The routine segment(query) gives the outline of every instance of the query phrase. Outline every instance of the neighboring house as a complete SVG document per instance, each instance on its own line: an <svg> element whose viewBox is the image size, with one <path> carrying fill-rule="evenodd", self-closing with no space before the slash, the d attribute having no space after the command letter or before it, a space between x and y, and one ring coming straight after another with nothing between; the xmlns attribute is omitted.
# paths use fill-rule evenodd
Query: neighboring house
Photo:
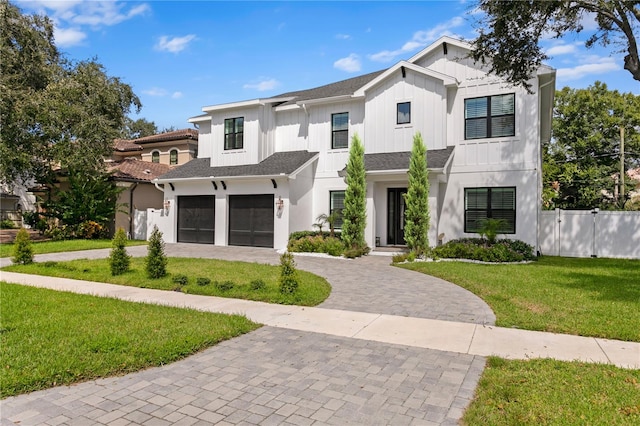
<svg viewBox="0 0 640 426"><path fill-rule="evenodd" d="M364 237L370 247L404 245L404 199L413 136L420 131L428 148L431 224L429 239L431 245L456 238L476 236L481 219L489 217L507 220L508 236L537 246L541 191L541 142L549 140L555 84L555 70L542 66L530 80L532 93L504 82L468 57L470 44L445 36L409 59L384 70L311 89L286 93L274 97L203 107L204 114L188 120L199 127L198 158L155 179L164 189L165 207L149 220L160 227L166 242L189 242L222 245L243 245L285 248L290 232L311 229L319 214L342 210L346 185L343 176L352 137L357 133L365 147L367 224Z"/></svg>
<svg viewBox="0 0 640 426"><path fill-rule="evenodd" d="M196 157L197 150L198 132L193 129L183 129L130 140L115 140L112 157L106 161L107 169L112 172L117 185L125 189L119 195L118 203L123 206L116 215L114 229L121 227L134 239L146 239L147 235L146 217L148 208L161 209L163 205L163 193L151 181L168 172L175 166L186 163Z"/></svg>

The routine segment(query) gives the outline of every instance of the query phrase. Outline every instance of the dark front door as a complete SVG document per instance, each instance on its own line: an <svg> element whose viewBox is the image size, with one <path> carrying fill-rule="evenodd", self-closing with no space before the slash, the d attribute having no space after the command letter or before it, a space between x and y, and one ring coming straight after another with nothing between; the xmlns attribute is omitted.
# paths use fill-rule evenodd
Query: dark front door
<svg viewBox="0 0 640 426"><path fill-rule="evenodd" d="M388 188L388 204L387 211L388 215L387 234L387 245L402 245L406 244L404 238L405 212L405 203L404 194L406 194L407 190L406 188Z"/></svg>
<svg viewBox="0 0 640 426"><path fill-rule="evenodd" d="M215 216L214 214L215 196L178 196L178 211L177 242L214 244L214 230Z"/></svg>
<svg viewBox="0 0 640 426"><path fill-rule="evenodd" d="M264 195L241 195L229 196L229 245L267 247L273 247L274 235L274 198L273 194L266 194Z"/></svg>

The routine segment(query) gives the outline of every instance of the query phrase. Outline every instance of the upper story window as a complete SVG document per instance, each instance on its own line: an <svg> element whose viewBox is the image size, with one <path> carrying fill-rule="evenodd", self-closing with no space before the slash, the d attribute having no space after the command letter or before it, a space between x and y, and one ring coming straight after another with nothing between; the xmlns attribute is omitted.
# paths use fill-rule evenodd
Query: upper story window
<svg viewBox="0 0 640 426"><path fill-rule="evenodd" d="M172 149L170 152L170 165L177 165L178 163L178 152L176 149Z"/></svg>
<svg viewBox="0 0 640 426"><path fill-rule="evenodd" d="M397 103L397 124L407 124L411 122L411 102L406 102L402 103Z"/></svg>
<svg viewBox="0 0 640 426"><path fill-rule="evenodd" d="M483 221L487 219L499 219L504 221L504 225L500 233L511 234L515 233L516 225L516 187L486 187L484 188L465 188L464 192L465 200L465 215L464 232L471 233L477 232L481 229Z"/></svg>
<svg viewBox="0 0 640 426"><path fill-rule="evenodd" d="M332 114L332 149L348 148L348 130L349 116L347 112L343 113Z"/></svg>
<svg viewBox="0 0 640 426"><path fill-rule="evenodd" d="M155 163L159 163L160 159L160 155L159 151L153 151L151 157L152 155L152 162Z"/></svg>
<svg viewBox="0 0 640 426"><path fill-rule="evenodd" d="M515 93L477 98L465 99L465 139L491 138L509 136L515 136Z"/></svg>
<svg viewBox="0 0 640 426"><path fill-rule="evenodd" d="M225 150L242 149L243 147L243 137L244 117L239 117L237 118L225 119L224 124L225 137L224 148Z"/></svg>

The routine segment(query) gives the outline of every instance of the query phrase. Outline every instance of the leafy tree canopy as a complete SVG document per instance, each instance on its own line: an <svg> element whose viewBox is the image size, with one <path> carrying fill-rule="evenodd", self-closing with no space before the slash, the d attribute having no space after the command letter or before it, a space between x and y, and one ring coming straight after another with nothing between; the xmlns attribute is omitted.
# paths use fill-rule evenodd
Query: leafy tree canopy
<svg viewBox="0 0 640 426"><path fill-rule="evenodd" d="M125 139L135 139L154 135L158 133L158 129L155 122L146 120L147 119L141 118L136 120L126 117L124 126L120 134L120 138Z"/></svg>
<svg viewBox="0 0 640 426"><path fill-rule="evenodd" d="M552 140L543 147L544 204L548 208L578 209L605 208L621 208L626 200L615 200L613 196L616 191L616 179L619 179L621 165L620 128L624 126L624 150L625 170L640 167L640 97L630 93L621 93L616 90L610 91L604 83L597 82L586 89L571 89L566 87L556 93ZM627 196L633 185L627 178L625 192Z"/></svg>
<svg viewBox="0 0 640 426"><path fill-rule="evenodd" d="M0 0L0 90L0 118L2 125L0 136L0 180L10 183L34 178L42 182L48 181L55 167L91 170L100 170L103 157L111 152L113 141L124 126L126 117L133 107L139 112L141 104L131 87L117 78L108 76L103 66L94 59L80 62L69 61L60 54L54 43L52 21L45 16L22 14L21 10L6 0Z"/></svg>
<svg viewBox="0 0 640 426"><path fill-rule="evenodd" d="M629 71L635 80L640 80L640 67L636 33L640 20L640 2L619 0L587 0L575 1L557 0L541 1L537 0L517 1L491 0L479 0L475 6L484 13L478 15L479 36L474 42L473 58L490 66L492 71L513 83L529 88L528 79L548 57L538 44L541 38L550 36L558 38L569 32L580 32L584 30L582 23L587 14L595 14L598 27L588 39L586 46L591 47L596 44L607 46L612 45L616 52L625 52L624 68Z"/></svg>

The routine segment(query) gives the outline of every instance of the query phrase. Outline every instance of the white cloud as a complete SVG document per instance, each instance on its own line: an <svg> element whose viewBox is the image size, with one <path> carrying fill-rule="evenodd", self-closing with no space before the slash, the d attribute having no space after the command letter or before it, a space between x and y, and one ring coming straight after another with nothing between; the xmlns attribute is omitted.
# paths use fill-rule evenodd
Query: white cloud
<svg viewBox="0 0 640 426"><path fill-rule="evenodd" d="M378 62L389 62L393 60L397 57L425 47L432 42L443 36L451 36L458 37L455 33L450 30L464 25L464 18L457 16L446 22L437 25L431 29L418 31L414 33L412 39L407 42L399 49L391 51L387 50L369 55L369 59Z"/></svg>
<svg viewBox="0 0 640 426"><path fill-rule="evenodd" d="M266 91L274 89L280 85L278 81L274 79L261 79L261 81L254 83L248 83L242 86L245 89L251 89L259 91Z"/></svg>
<svg viewBox="0 0 640 426"><path fill-rule="evenodd" d="M348 72L357 72L361 70L361 64L360 57L356 54L350 54L349 56L338 60L334 62L333 66L337 69Z"/></svg>
<svg viewBox="0 0 640 426"><path fill-rule="evenodd" d="M578 48L584 46L582 43L578 42L577 43L571 44L560 43L553 46L547 49L546 49L545 53L550 57L562 55L572 54L577 52Z"/></svg>
<svg viewBox="0 0 640 426"><path fill-rule="evenodd" d="M54 31L55 42L58 47L68 47L78 45L82 43L87 37L87 34L79 29L71 28L64 29L56 27Z"/></svg>
<svg viewBox="0 0 640 426"><path fill-rule="evenodd" d="M167 91L162 88L154 87L146 90L142 90L142 93L150 96L159 97L163 97L167 95Z"/></svg>
<svg viewBox="0 0 640 426"><path fill-rule="evenodd" d="M158 42L155 47L157 50L170 52L177 53L187 48L190 42L196 39L196 37L193 33L182 37L176 37L170 38L167 36L161 36Z"/></svg>
<svg viewBox="0 0 640 426"><path fill-rule="evenodd" d="M341 40L347 40L351 39L351 36L348 34L336 34L335 38Z"/></svg>
<svg viewBox="0 0 640 426"><path fill-rule="evenodd" d="M589 75L594 75L607 73L620 70L621 68L618 62L614 58L608 57L588 56L583 63L574 67L562 68L557 69L557 75L558 81L570 81L580 79Z"/></svg>
<svg viewBox="0 0 640 426"><path fill-rule="evenodd" d="M94 27L109 26L115 25L139 15L143 14L150 9L148 5L143 3L124 11L126 3L121 3L109 1L92 1L90 2L84 2L80 8L79 13L69 20L73 23L83 25L89 25Z"/></svg>
<svg viewBox="0 0 640 426"><path fill-rule="evenodd" d="M183 93L179 91L177 91L173 93L171 97L173 98L171 99L179 99L183 97Z"/></svg>

